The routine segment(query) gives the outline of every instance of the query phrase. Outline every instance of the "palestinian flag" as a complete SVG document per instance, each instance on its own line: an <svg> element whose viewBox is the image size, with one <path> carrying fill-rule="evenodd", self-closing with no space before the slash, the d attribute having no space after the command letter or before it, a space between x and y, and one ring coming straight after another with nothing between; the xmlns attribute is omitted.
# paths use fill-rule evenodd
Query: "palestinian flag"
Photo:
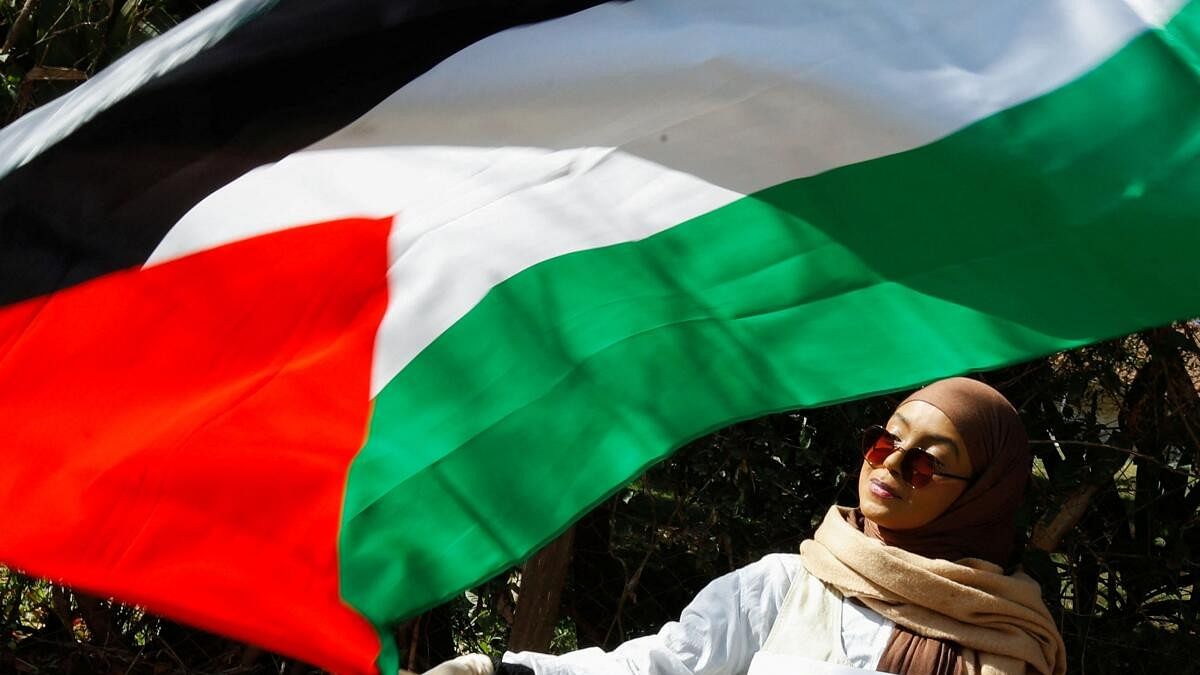
<svg viewBox="0 0 1200 675"><path fill-rule="evenodd" d="M602 498L689 439L739 419L907 387L945 375L998 366L1200 313L1200 6L1172 0L996 0L984 4L755 0L636 0L620 3L436 0L224 0L0 135L0 561L346 673L395 672L386 628L525 558Z"/></svg>

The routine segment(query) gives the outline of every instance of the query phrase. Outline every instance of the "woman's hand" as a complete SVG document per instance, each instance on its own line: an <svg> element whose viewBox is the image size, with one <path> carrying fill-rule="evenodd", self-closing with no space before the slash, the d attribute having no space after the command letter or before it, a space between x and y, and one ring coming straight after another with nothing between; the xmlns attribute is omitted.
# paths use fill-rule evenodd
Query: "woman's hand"
<svg viewBox="0 0 1200 675"><path fill-rule="evenodd" d="M494 671L491 659L481 654L467 654L444 662L426 672L425 675L493 675Z"/></svg>

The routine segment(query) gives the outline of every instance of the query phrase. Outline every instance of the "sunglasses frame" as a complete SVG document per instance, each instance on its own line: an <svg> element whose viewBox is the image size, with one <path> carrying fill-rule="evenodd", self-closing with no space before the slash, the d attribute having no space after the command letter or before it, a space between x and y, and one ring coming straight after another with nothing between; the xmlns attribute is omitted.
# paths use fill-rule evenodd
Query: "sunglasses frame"
<svg viewBox="0 0 1200 675"><path fill-rule="evenodd" d="M861 442L863 458L872 468L881 466L883 462L877 463L869 461L868 456L880 438L886 437L891 439L893 448L888 458L898 450L902 453L900 477L906 483L914 489L920 489L928 486L933 476L969 481L971 477L936 471L932 471L927 480L919 486L913 482L914 472L913 458L923 455L930 460L931 466L935 467L941 464L939 460L925 449L920 447L913 447L905 448L900 445L900 439L881 425L872 425L863 429L861 433Z"/></svg>

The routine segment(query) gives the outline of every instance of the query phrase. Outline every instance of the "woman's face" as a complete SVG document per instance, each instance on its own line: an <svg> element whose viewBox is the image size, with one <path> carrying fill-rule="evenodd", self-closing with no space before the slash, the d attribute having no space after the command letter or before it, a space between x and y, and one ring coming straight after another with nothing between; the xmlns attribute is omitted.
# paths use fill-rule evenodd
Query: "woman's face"
<svg viewBox="0 0 1200 675"><path fill-rule="evenodd" d="M936 475L923 488L914 488L901 478L902 452L892 453L883 463L874 467L864 461L861 468L858 486L860 508L864 516L884 528L896 530L913 529L927 524L942 514L967 487L967 481ZM923 401L910 401L897 409L884 427L899 440L898 449L923 448L939 462L938 471L961 476L973 476L973 469L965 444L950 419L938 408Z"/></svg>

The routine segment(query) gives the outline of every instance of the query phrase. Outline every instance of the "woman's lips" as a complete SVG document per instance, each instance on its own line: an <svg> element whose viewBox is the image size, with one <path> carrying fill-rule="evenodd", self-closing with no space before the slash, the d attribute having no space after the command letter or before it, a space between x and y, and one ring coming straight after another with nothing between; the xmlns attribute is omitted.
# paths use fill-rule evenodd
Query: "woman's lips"
<svg viewBox="0 0 1200 675"><path fill-rule="evenodd" d="M898 499L899 495L895 493L892 489L877 479L870 479L870 492L877 497L884 499Z"/></svg>

